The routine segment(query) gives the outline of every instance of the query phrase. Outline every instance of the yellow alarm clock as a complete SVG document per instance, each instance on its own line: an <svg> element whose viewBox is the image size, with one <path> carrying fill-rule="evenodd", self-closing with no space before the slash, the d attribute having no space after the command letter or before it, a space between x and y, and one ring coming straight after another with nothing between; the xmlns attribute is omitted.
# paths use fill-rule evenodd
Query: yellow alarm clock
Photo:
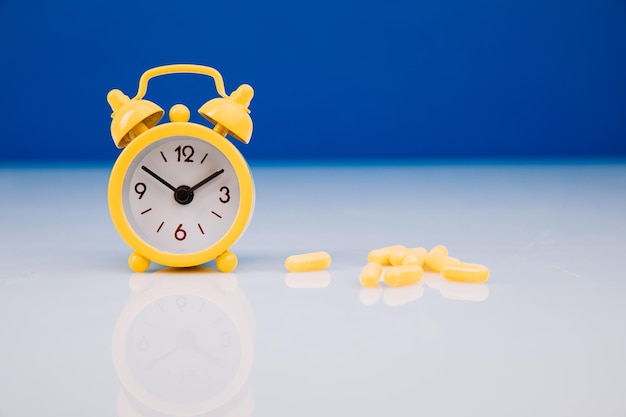
<svg viewBox="0 0 626 417"><path fill-rule="evenodd" d="M134 251L128 259L129 267L137 273L148 269L151 261L167 266L178 267L196 266L215 259L217 268L224 273L234 270L238 259L229 249L243 233L250 220L254 205L254 186L250 170L244 158L234 145L226 138L226 134L247 144L252 135L252 123L248 107L253 95L252 87L244 83L228 96L225 91L223 80L218 70L205 66L188 64L177 64L158 67L146 71L140 78L138 93L131 99L115 88L108 93L107 100L112 109L111 135L117 147L123 149L112 169L108 190L108 204L113 223L121 236ZM175 73L190 73L207 75L213 78L220 98L211 99L198 110L201 115L214 125L212 129L206 126L189 122L190 112L183 104L175 104L169 111L170 122L157 125L164 112L158 105L143 99L150 79L156 76Z"/></svg>

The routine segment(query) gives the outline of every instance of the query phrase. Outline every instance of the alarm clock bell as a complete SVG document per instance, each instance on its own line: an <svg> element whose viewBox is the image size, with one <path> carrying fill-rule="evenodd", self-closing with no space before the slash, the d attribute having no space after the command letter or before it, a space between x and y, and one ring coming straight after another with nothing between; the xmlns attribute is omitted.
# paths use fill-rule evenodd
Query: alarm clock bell
<svg viewBox="0 0 626 417"><path fill-rule="evenodd" d="M110 128L112 137L117 147L122 148L129 144L131 141L142 133L155 126L162 117L164 113L163 109L154 103L147 100L132 100L121 91L117 89L112 89L107 96L107 100L113 111L111 124Z"/></svg>
<svg viewBox="0 0 626 417"><path fill-rule="evenodd" d="M132 140L157 124L164 114L163 109L151 101L143 99L130 98L118 89L112 89L107 96L107 100L113 111L111 127L111 135L117 147L122 148L129 144ZM211 99L204 104L198 111L205 119L214 124L213 130L223 136L229 135L245 144L249 143L253 130L253 126L248 107L255 93L249 84L242 84L229 96Z"/></svg>

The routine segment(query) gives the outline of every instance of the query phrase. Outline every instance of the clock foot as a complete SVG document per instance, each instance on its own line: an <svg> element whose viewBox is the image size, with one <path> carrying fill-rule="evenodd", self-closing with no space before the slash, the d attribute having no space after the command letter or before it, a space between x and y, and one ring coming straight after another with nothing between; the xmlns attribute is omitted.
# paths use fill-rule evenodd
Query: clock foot
<svg viewBox="0 0 626 417"><path fill-rule="evenodd" d="M140 272L144 272L148 269L150 264L150 260L136 252L133 252L128 259L128 264L131 269L135 272L139 273Z"/></svg>
<svg viewBox="0 0 626 417"><path fill-rule="evenodd" d="M217 269L221 271L226 273L231 272L236 268L238 262L237 257L235 254L229 251L225 251L223 254L219 255L216 259L216 265Z"/></svg>

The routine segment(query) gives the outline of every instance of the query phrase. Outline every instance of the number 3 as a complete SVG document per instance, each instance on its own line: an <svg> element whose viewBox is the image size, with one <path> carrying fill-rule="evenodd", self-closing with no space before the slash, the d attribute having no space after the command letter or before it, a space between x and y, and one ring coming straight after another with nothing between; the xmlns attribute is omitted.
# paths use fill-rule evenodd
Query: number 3
<svg viewBox="0 0 626 417"><path fill-rule="evenodd" d="M219 198L220 202L225 203L229 202L230 200L229 190L228 187L224 186L220 188L220 192L224 192L225 193L224 196L223 196Z"/></svg>

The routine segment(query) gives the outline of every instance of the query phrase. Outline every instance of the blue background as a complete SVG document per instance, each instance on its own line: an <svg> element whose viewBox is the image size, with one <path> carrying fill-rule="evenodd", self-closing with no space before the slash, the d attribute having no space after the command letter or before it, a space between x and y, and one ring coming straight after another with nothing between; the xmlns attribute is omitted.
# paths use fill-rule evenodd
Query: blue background
<svg viewBox="0 0 626 417"><path fill-rule="evenodd" d="M132 98L142 71L166 63L187 62L210 65L222 72L228 92L247 81L257 91L251 106L255 129L251 143L241 149L249 160L276 159L611 156L626 156L626 0L434 0L422 1L364 0L266 1L225 0L221 1L40 1L0 0L0 102L3 119L0 125L0 162L45 161L112 162L119 153L109 136L110 111L105 98L110 88L120 88ZM195 109L216 94L212 80L192 74L156 78L145 97L167 109L179 101Z"/></svg>

